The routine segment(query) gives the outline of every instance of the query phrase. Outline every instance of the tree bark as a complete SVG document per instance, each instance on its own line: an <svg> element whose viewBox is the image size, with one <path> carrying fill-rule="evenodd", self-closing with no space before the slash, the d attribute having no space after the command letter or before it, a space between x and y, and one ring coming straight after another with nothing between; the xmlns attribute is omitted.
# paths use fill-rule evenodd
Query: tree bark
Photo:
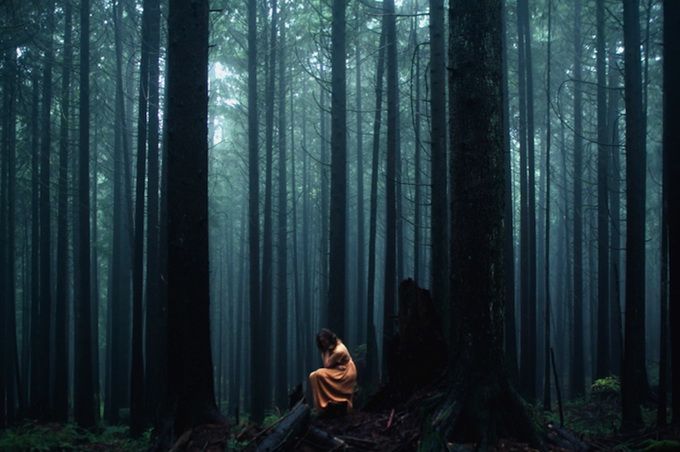
<svg viewBox="0 0 680 452"><path fill-rule="evenodd" d="M450 1L450 47L451 136L453 189L451 220L452 234L451 250L452 274L452 293L456 293L453 314L460 319L450 365L451 382L446 402L431 415L432 430L442 429L446 440L472 442L484 449L511 432L513 437L535 442L532 424L508 380L504 362L503 339L503 307L504 293L503 260L504 160L503 155L502 2L498 0ZM428 436L423 441L437 441L436 435ZM444 320L452 323L452 317Z"/></svg>
<svg viewBox="0 0 680 452"><path fill-rule="evenodd" d="M573 42L575 54L574 67L574 166L573 174L574 212L573 247L574 251L573 272L574 283L573 302L573 344L571 358L570 379L571 398L577 398L585 395L584 347L583 315L583 227L582 212L583 208L582 193L582 156L583 152L582 133L582 98L581 75L581 0L575 0L574 7L574 33Z"/></svg>
<svg viewBox="0 0 680 452"><path fill-rule="evenodd" d="M347 218L347 141L346 119L347 115L346 84L346 0L333 0L332 7L331 50L331 91L331 162L329 252L328 321L329 328L342 338L346 337L346 300Z"/></svg>
<svg viewBox="0 0 680 452"><path fill-rule="evenodd" d="M668 202L669 272L669 313L671 344L672 379L670 385L672 396L671 404L673 415L673 425L680 425L680 246L680 185L677 177L669 177L680 173L680 157L677 152L680 142L680 130L677 126L680 115L680 90L677 82L680 71L680 36L680 3L670 0L664 0L664 11L664 133L663 137L664 169L668 177Z"/></svg>
<svg viewBox="0 0 680 452"><path fill-rule="evenodd" d="M641 405L647 394L648 385L646 375L645 342L645 266L646 167L645 132L643 113L640 48L639 0L624 0L624 64L626 119L626 193L627 197L626 218L626 280L625 285L626 305L622 383L622 429L632 430L643 427Z"/></svg>
<svg viewBox="0 0 680 452"><path fill-rule="evenodd" d="M436 304L440 306L445 316L450 314L452 307L448 304L450 279L449 264L448 212L447 160L446 99L446 69L444 11L444 0L430 0L430 90L431 94L430 105L431 126L430 145L431 179L431 241L432 297ZM452 332L445 324L445 333L447 340L451 340Z"/></svg>
<svg viewBox="0 0 680 452"><path fill-rule="evenodd" d="M169 403L174 409L174 428L177 435L192 427L217 420L219 416L215 404L210 336L210 318L208 215L208 24L209 7L207 0L188 3L182 0L170 0L168 25L169 31L166 129L167 133L168 197L168 347Z"/></svg>
<svg viewBox="0 0 680 452"><path fill-rule="evenodd" d="M597 333L597 356L595 378L602 378L608 376L611 370L610 359L610 353L609 282L609 226L608 183L609 150L607 143L607 91L605 24L604 0L596 0L596 47L597 59L596 63L597 79L597 137L598 143L597 166L597 202L598 208L597 235L598 262Z"/></svg>
<svg viewBox="0 0 680 452"><path fill-rule="evenodd" d="M384 6L386 32L387 76L387 136L385 182L385 210L385 266L384 289L383 326L383 369L387 369L390 365L389 358L396 331L395 318L395 309L397 294L397 212L396 183L398 120L398 94L397 47L395 6L393 0L385 0ZM385 374L390 375L392 371Z"/></svg>
<svg viewBox="0 0 680 452"><path fill-rule="evenodd" d="M80 68L79 141L78 188L79 207L78 214L78 225L79 243L78 247L80 275L75 309L76 313L75 328L76 332L75 359L76 366L74 380L76 390L74 396L74 416L77 424L85 428L92 428L95 424L95 401L93 374L92 347L93 343L91 322L90 231L90 178L89 171L90 107L89 102L90 42L90 5L89 0L82 0L81 7Z"/></svg>

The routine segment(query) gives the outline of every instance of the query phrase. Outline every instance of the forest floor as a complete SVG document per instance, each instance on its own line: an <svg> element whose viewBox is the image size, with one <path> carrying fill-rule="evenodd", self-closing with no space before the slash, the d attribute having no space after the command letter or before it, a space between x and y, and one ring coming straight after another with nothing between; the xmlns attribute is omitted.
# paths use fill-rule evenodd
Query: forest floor
<svg viewBox="0 0 680 452"><path fill-rule="evenodd" d="M572 450L609 451L647 451L651 452L680 451L680 427L656 428L655 423L655 410L651 407L644 410L646 429L626 434L620 432L620 407L616 398L595 400L582 400L565 403L563 407L563 423L561 428L559 411L553 403L554 412L545 412L537 406L532 409L534 423L541 433L546 450L558 452ZM292 450L303 452L316 452L334 450L357 451L379 451L392 452L417 450L421 437L422 416L432 404L431 400L441 390L435 386L418 390L407 400L400 401L387 397L369 402L364 408L344 417L332 419L322 419L313 414L308 422L311 430L326 432L336 441L333 445L322 445L306 431L292 440ZM86 432L72 425L30 423L0 432L0 451L46 450L79 451L146 451L152 448L150 433L139 439L129 439L125 427L109 427L96 434ZM200 426L189 432L175 442L171 452L191 451L221 452L226 450L248 452L254 451L259 443L278 423L264 429L261 425L225 423ZM496 451L533 451L530 445L505 437L489 450ZM449 444L448 451L465 452L475 450L475 444ZM564 435L571 438L571 443L564 443Z"/></svg>
<svg viewBox="0 0 680 452"><path fill-rule="evenodd" d="M297 437L289 450L304 452L317 452L334 450L402 452L418 450L421 434L422 417L432 405L431 401L442 389L436 386L418 390L408 400L399 401L386 397L368 403L366 407L347 416L333 419L321 419L312 414L309 432ZM584 451L644 451L653 452L680 451L680 427L659 427L654 426L656 411L651 407L644 410L645 420L650 427L636 432L624 434L620 432L620 408L618 400L613 398L568 402L563 407L563 427L560 423L559 410L554 405L554 412L545 412L538 406L531 408L534 422L541 435L545 450L557 452L577 450ZM235 426L204 426L194 431L190 440L181 444L177 451L214 451L235 450L245 452L255 451L257 443L275 427L264 428L250 424ZM503 438L490 451L530 451L537 450L524 443L511 438ZM310 433L312 429L329 433L337 442L323 445ZM475 444L448 444L448 451L465 452L475 450Z"/></svg>

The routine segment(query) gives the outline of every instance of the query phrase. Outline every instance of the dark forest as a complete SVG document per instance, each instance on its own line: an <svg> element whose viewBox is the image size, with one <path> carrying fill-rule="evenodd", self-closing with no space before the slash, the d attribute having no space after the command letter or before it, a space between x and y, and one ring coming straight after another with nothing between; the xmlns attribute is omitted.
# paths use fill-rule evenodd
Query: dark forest
<svg viewBox="0 0 680 452"><path fill-rule="evenodd" d="M680 450L680 171L680 2L674 0L60 0L2 0L0 14L0 450L355 450ZM349 394L326 405L311 375L342 374Z"/></svg>

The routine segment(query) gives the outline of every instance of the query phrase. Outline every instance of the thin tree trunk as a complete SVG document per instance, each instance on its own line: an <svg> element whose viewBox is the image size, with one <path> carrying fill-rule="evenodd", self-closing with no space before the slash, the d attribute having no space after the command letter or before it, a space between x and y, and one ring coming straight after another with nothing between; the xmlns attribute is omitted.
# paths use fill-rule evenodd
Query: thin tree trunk
<svg viewBox="0 0 680 452"><path fill-rule="evenodd" d="M671 407L674 425L680 425L680 246L680 187L678 178L669 176L680 174L680 159L677 150L680 144L680 130L677 126L680 115L680 90L677 82L680 71L680 40L678 35L680 31L680 3L670 0L665 0L664 5L664 125L663 145L664 153L664 169L668 176L668 226L669 248L669 323L671 350L671 376L670 389L672 394Z"/></svg>
<svg viewBox="0 0 680 452"><path fill-rule="evenodd" d="M386 34L385 19L383 18L381 31L376 74L376 93L375 112L373 132L372 159L370 205L368 265L367 296L367 356L366 381L370 387L376 386L379 379L379 372L377 342L374 313L375 309L375 284L376 262L376 242L378 191L378 185L380 137L383 95L383 87L385 52Z"/></svg>
<svg viewBox="0 0 680 452"><path fill-rule="evenodd" d="M504 340L505 358L509 378L512 384L518 385L519 379L518 359L516 335L517 324L516 320L515 273L514 207L510 129L509 94L509 84L507 33L507 8L503 6L503 50L504 54L502 63L503 67L504 137L503 135L505 180L504 185L504 212L505 218L504 241L504 269L505 281L504 328L505 336Z"/></svg>
<svg viewBox="0 0 680 452"><path fill-rule="evenodd" d="M277 374L276 385L276 405L281 408L287 407L287 402L289 375L288 363L289 359L288 342L288 262L287 258L288 250L288 227L287 212L288 208L287 195L287 137L286 130L287 126L285 112L286 107L285 46L285 25L282 20L280 31L280 39L278 51L279 55L279 126L278 147L279 151L278 194L278 236L277 243L278 259L277 316L277 333L275 342L277 346L276 365Z"/></svg>
<svg viewBox="0 0 680 452"><path fill-rule="evenodd" d="M597 201L598 209L597 232L598 266L597 341L597 356L595 378L606 377L611 372L610 357L609 285L609 236L608 175L608 163L607 128L606 65L605 24L604 0L596 0L596 23L597 31L596 46L597 60L596 64L597 76L597 135L598 143L597 166Z"/></svg>
<svg viewBox="0 0 680 452"><path fill-rule="evenodd" d="M39 317L38 323L39 335L39 342L34 350L39 353L38 370L39 382L35 382L32 388L36 390L32 399L32 404L38 416L44 418L49 412L49 387L43 382L52 381L53 377L50 366L50 351L52 294L51 285L51 195L51 148L52 144L51 131L52 85L52 71L54 56L53 42L54 20L54 2L50 1L47 5L47 39L43 72L43 77L41 125L40 170L40 290Z"/></svg>
<svg viewBox="0 0 680 452"><path fill-rule="evenodd" d="M574 165L573 173L574 211L573 250L574 248L573 275L574 280L573 307L573 346L570 360L571 364L570 383L572 397L577 398L585 395L584 347L583 315L583 227L582 212L583 208L582 195L582 173L583 169L582 158L583 149L582 138L582 98L581 75L581 0L575 0L574 27L573 43L575 52L574 69Z"/></svg>
<svg viewBox="0 0 680 452"><path fill-rule="evenodd" d="M150 16L149 1L145 0L143 7L141 39L141 54L138 102L137 139L137 157L134 224L133 261L132 281L133 285L132 314L132 344L130 386L130 432L132 436L137 437L144 431L144 356L143 352L144 270L144 244L145 200L147 145L147 119L148 105L150 41Z"/></svg>
<svg viewBox="0 0 680 452"><path fill-rule="evenodd" d="M55 420L65 423L68 419L69 358L68 305L68 176L69 146L70 92L70 83L73 60L72 31L72 5L70 0L65 0L64 5L64 47L61 102L59 157L58 209L57 230L57 253L55 342L55 382L53 404L53 413Z"/></svg>
<svg viewBox="0 0 680 452"><path fill-rule="evenodd" d="M386 213L385 218L385 261L383 335L383 369L387 370L390 365L387 357L390 355L396 329L394 317L395 313L397 277L397 219L396 176L398 107L397 68L397 48L395 6L393 0L386 0L384 4L385 12L387 68L387 135L385 185L386 189L385 202ZM387 378L391 375L388 371ZM382 380L386 380L385 375Z"/></svg>
<svg viewBox="0 0 680 452"><path fill-rule="evenodd" d="M260 250L259 179L257 85L257 0L249 0L248 5L248 129L249 169L248 173L249 185L248 195L249 199L248 227L249 239L249 245L250 323L250 354L251 364L250 375L252 387L260 387L265 371L261 348L264 344L260 338L261 332L260 260L259 256ZM264 395L262 391L254 391L251 395L251 413L254 422L261 422L264 418Z"/></svg>
<svg viewBox="0 0 680 452"><path fill-rule="evenodd" d="M276 0L272 0L271 6L272 14L270 29L270 43L268 64L265 65L266 82L265 91L265 150L266 154L265 163L264 223L263 225L261 303L260 334L263 342L261 351L263 363L270 363L274 358L272 353L273 341L272 329L273 325L273 301L274 297L273 288L273 258L274 254L273 235L273 174L274 130L275 84L275 73L276 63L278 16ZM265 409L269 408L272 402L273 380L270 372L264 372L260 389L263 393Z"/></svg>
<svg viewBox="0 0 680 452"><path fill-rule="evenodd" d="M147 294L146 319L146 358L145 391L147 420L158 426L165 415L163 381L162 375L165 357L165 344L163 332L167 326L163 323L164 300L159 297L160 274L159 257L159 160L159 106L160 102L159 89L160 23L160 1L152 0L145 7L150 9L149 28L149 81L148 164L147 227L147 281L146 286Z"/></svg>
<svg viewBox="0 0 680 452"><path fill-rule="evenodd" d="M80 273L76 311L76 336L75 357L76 369L74 379L76 390L74 396L74 416L77 424L85 428L92 428L95 423L95 401L93 374L92 349L93 341L91 323L90 244L90 186L89 163L90 113L89 96L90 46L89 39L90 7L89 0L82 0L81 7L80 74L79 156L78 175L78 192L79 202L78 221L79 245L78 245Z"/></svg>
<svg viewBox="0 0 680 452"><path fill-rule="evenodd" d="M551 125L550 121L551 95L551 58L552 2L549 0L548 7L548 21L546 87L546 155L545 206L545 240L544 244L545 260L544 279L545 277L544 290L545 312L544 321L544 378L543 407L545 411L551 411L551 375L550 371L551 329L551 321L550 267L551 197Z"/></svg>
<svg viewBox="0 0 680 452"><path fill-rule="evenodd" d="M127 125L125 99L123 88L123 53L122 44L123 38L122 7L119 2L114 2L113 9L114 32L116 37L116 81L114 146L113 155L113 239L111 266L111 277L109 299L111 314L110 322L111 326L110 339L108 344L109 356L106 391L105 418L109 422L115 424L119 422L121 409L128 406L130 375L130 328L131 321L130 300L131 266L130 257L129 210L126 206L126 201L130 198L129 187L127 180L127 164L129 152L126 127Z"/></svg>

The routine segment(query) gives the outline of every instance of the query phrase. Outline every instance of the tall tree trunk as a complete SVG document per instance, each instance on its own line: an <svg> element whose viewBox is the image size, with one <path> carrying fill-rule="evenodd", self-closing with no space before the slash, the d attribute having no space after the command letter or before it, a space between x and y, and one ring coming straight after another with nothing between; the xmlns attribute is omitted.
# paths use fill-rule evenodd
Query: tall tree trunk
<svg viewBox="0 0 680 452"><path fill-rule="evenodd" d="M626 190L627 197L626 218L626 274L625 291L626 305L622 383L622 429L627 430L641 428L643 423L640 405L646 396L648 385L646 375L645 342L645 260L646 173L645 125L643 113L640 48L639 0L624 0L624 64L626 119Z"/></svg>
<svg viewBox="0 0 680 452"><path fill-rule="evenodd" d="M531 33L528 0L518 0L518 31L520 35L520 71L525 83L524 99L520 98L520 116L524 111L525 123L524 143L526 158L526 185L525 190L526 200L523 204L524 212L522 226L524 240L522 247L523 251L522 260L523 268L521 277L522 283L522 288L521 292L524 305L522 309L522 341L520 369L520 388L523 395L531 399L536 398L536 363L537 359L536 350L537 335L536 326L536 244L535 171L533 86L533 71L531 45Z"/></svg>
<svg viewBox="0 0 680 452"><path fill-rule="evenodd" d="M286 120L285 111L286 107L285 46L285 31L286 27L282 20L280 29L279 54L279 111L278 115L279 125L278 147L279 151L278 184L278 227L277 250L278 254L277 315L276 338L277 350L276 361L277 377L275 394L278 407L282 408L287 407L288 384L289 380L288 369L289 354L288 347L288 265L287 256L288 252L287 187L287 147Z"/></svg>
<svg viewBox="0 0 680 452"><path fill-rule="evenodd" d="M510 132L509 92L509 83L507 33L507 8L503 6L503 63L503 106L504 134L503 138L504 154L504 170L505 174L504 191L504 214L505 218L504 239L504 273L505 277L504 330L505 334L504 343L506 365L509 379L516 386L519 382L519 376L516 334L517 324L516 319L515 274L514 205L512 173L512 158Z"/></svg>
<svg viewBox="0 0 680 452"><path fill-rule="evenodd" d="M608 160L609 149L607 145L607 91L606 62L605 23L604 0L596 0L596 27L597 31L596 46L597 59L596 63L597 77L597 137L598 143L597 166L597 199L598 211L597 232L598 265L597 330L597 357L595 373L596 378L606 377L611 372L610 357L610 348L609 289L609 233L608 178Z"/></svg>
<svg viewBox="0 0 680 452"><path fill-rule="evenodd" d="M672 395L671 406L673 417L672 421L674 425L680 425L680 246L680 187L678 178L669 176L680 174L680 157L677 151L680 145L680 131L677 126L680 116L680 90L677 82L680 71L680 8L679 2L664 0L664 14L664 131L663 140L664 170L668 176L667 196L668 210L669 264L669 323L671 350L671 372L672 378L670 385Z"/></svg>
<svg viewBox="0 0 680 452"><path fill-rule="evenodd" d="M64 0L64 50L62 76L61 111L60 122L58 204L57 236L56 312L55 329L55 385L53 393L53 414L56 421L67 422L68 418L69 359L68 304L68 189L70 95L70 83L73 60L72 31L72 5L70 0Z"/></svg>
<svg viewBox="0 0 680 452"><path fill-rule="evenodd" d="M382 109L386 33L385 18L383 18L379 45L378 58L376 70L376 91L375 113L373 131L370 204L369 235L368 266L367 293L367 356L366 381L370 387L376 385L379 379L379 374L377 342L374 313L375 313L375 285L376 263L376 242L378 191L380 136Z"/></svg>
<svg viewBox="0 0 680 452"><path fill-rule="evenodd" d="M126 200L130 198L127 176L128 145L125 94L123 90L122 7L119 1L113 3L113 15L116 49L116 75L115 120L113 162L113 239L111 266L111 278L109 293L109 300L111 316L110 322L112 328L108 339L109 358L106 389L105 418L112 424L118 423L121 408L128 407L130 375L130 326L131 322L130 289L131 264L130 257L129 210L126 206Z"/></svg>
<svg viewBox="0 0 680 452"><path fill-rule="evenodd" d="M0 426L11 425L18 420L19 409L23 409L22 393L19 380L19 365L17 345L16 310L16 231L17 171L16 152L17 136L16 130L17 102L17 73L16 50L13 46L6 51L4 73L4 120L2 138L2 167L0 205L0 255L3 269L0 273L0 284L2 300L0 307L3 317L0 321L2 328L3 346L0 350L2 362L0 396L2 403L0 407Z"/></svg>
<svg viewBox="0 0 680 452"><path fill-rule="evenodd" d="M39 337L40 331L39 326L40 291L39 268L39 234L40 230L39 207L39 193L40 189L39 170L39 135L40 131L39 110L39 84L40 78L39 71L35 70L32 79L32 102L31 115L32 119L31 134L31 163L33 170L31 174L31 264L30 268L31 282L30 334L30 339L27 344L30 354L30 374L27 381L29 400L29 406L31 410L36 392L36 386L40 384L39 343Z"/></svg>
<svg viewBox="0 0 680 452"><path fill-rule="evenodd" d="M78 196L79 200L78 221L79 244L78 246L80 273L76 306L76 314L75 329L76 333L75 360L76 366L74 380L76 390L74 396L74 416L77 424L85 428L92 428L95 423L95 398L94 391L92 349L93 343L91 321L90 248L90 182L89 167L90 109L89 100L90 44L89 40L90 28L90 7L89 0L81 0L80 72L79 139Z"/></svg>
<svg viewBox="0 0 680 452"><path fill-rule="evenodd" d="M385 0L384 5L385 10L387 69L387 135L385 185L386 189L385 202L386 213L385 218L385 266L384 289L383 330L383 369L387 369L390 365L388 359L396 331L395 314L397 275L397 230L396 167L397 152L398 96L397 45L395 7L393 0Z"/></svg>
<svg viewBox="0 0 680 452"><path fill-rule="evenodd" d="M449 362L453 370L446 402L431 414L432 430L443 432L446 441L474 441L482 450L494 444L496 440L512 432L513 436L534 442L533 425L510 384L505 370L503 346L503 208L504 198L502 44L501 0L450 1L450 65L452 177L451 252L452 273L453 315L462 317L456 335L456 346ZM425 437L423 446L432 450L445 444L427 444L439 438Z"/></svg>
<svg viewBox="0 0 680 452"><path fill-rule="evenodd" d="M165 300L159 296L160 285L159 238L159 112L160 97L159 93L160 21L160 0L151 0L146 3L150 13L149 24L149 81L148 164L147 231L146 319L146 356L145 393L147 419L154 425L159 425L165 414L165 391L162 385L164 380L163 373L166 357L166 346L163 333L166 327L164 320Z"/></svg>
<svg viewBox="0 0 680 452"><path fill-rule="evenodd" d="M41 381L35 383L32 387L35 391L32 403L36 415L43 418L48 415L49 408L49 386L44 383L53 379L50 364L51 310L52 306L51 273L51 150L52 143L51 132L52 85L52 71L54 56L53 42L54 22L54 4L51 0L47 5L47 39L43 72L43 78L41 122L40 175L40 295L38 327L39 331L39 340L35 350L40 356L38 363L39 367L38 374Z"/></svg>
<svg viewBox="0 0 680 452"><path fill-rule="evenodd" d="M170 0L168 26L169 33L166 128L167 139L168 273L168 349L169 403L174 409L174 430L177 435L197 425L217 421L218 415L215 401L210 336L209 251L208 228L208 47L209 4L207 0L188 3L182 0Z"/></svg>
<svg viewBox="0 0 680 452"><path fill-rule="evenodd" d="M357 331L356 339L358 344L366 343L366 293L366 250L365 227L364 160L362 95L362 63L361 44L357 41L356 48L355 88L356 94L356 164L357 234L356 287L357 323L355 331Z"/></svg>
<svg viewBox="0 0 680 452"><path fill-rule="evenodd" d="M447 251L449 247L448 230L449 226L448 217L447 175L446 171L447 165L446 94L446 64L445 45L444 0L430 0L430 90L431 94L430 105L431 127L430 142L431 188L430 198L431 206L431 248L432 298L442 309L444 315L448 316L451 312L451 307L448 303L449 299L450 272L449 255ZM449 342L454 332L445 325L445 334Z"/></svg>
<svg viewBox="0 0 680 452"><path fill-rule="evenodd" d="M548 7L547 65L546 76L546 165L545 170L546 174L545 187L545 235L544 250L545 254L544 285L544 376L543 407L545 411L551 411L551 368L550 364L551 358L551 307L550 261L551 203L551 122L550 110L551 106L551 60L552 2L549 0Z"/></svg>
<svg viewBox="0 0 680 452"><path fill-rule="evenodd" d="M619 277L620 259L621 212L620 205L621 192L620 187L620 154L618 125L620 93L618 89L618 70L610 70L609 81L608 127L608 137L607 141L611 150L611 159L609 167L609 197L610 201L609 214L611 221L610 248L610 267L609 271L610 277L610 339L611 350L610 354L611 370L614 375L621 375L621 365L623 344L622 331L622 324Z"/></svg>
<svg viewBox="0 0 680 452"><path fill-rule="evenodd" d="M329 286L328 299L329 327L341 338L346 338L346 300L347 214L347 170L346 89L346 0L333 0L332 7L331 48L331 91L331 175L329 249Z"/></svg>
<svg viewBox="0 0 680 452"><path fill-rule="evenodd" d="M132 344L130 386L130 434L135 437L140 436L144 428L144 374L143 331L144 320L143 316L144 306L144 244L145 200L147 145L147 124L149 79L150 39L150 23L151 13L148 0L143 5L141 40L141 54L138 102L137 137L137 154L135 200L132 285L133 285L132 314Z"/></svg>
<svg viewBox="0 0 680 452"><path fill-rule="evenodd" d="M265 91L265 150L266 154L265 163L265 180L262 264L261 305L260 332L262 343L261 355L264 363L269 363L274 359L272 351L273 345L273 286L273 246L273 170L274 134L275 76L277 43L278 15L276 0L272 0L271 4L272 16L270 28L270 42L268 64L265 65L266 82ZM262 375L261 388L266 409L270 408L272 401L272 390L273 380L270 372L266 372Z"/></svg>
<svg viewBox="0 0 680 452"><path fill-rule="evenodd" d="M583 148L582 137L582 98L581 75L581 0L575 0L574 7L574 30L573 43L575 52L574 69L574 155L573 168L574 213L573 248L574 252L573 271L574 284L573 303L573 344L571 357L570 378L570 386L572 399L585 396L584 344L583 317L583 225L582 212L583 208L582 195Z"/></svg>
<svg viewBox="0 0 680 452"><path fill-rule="evenodd" d="M260 226L259 203L258 113L257 104L258 100L257 91L257 0L249 0L248 5L248 132L249 168L248 173L249 185L248 196L249 200L248 227L249 240L250 328L250 375L252 387L259 387L265 370L261 350L262 346L260 324L261 311L260 280ZM262 391L252 391L252 399L251 414L255 422L261 422L264 418L264 399Z"/></svg>

